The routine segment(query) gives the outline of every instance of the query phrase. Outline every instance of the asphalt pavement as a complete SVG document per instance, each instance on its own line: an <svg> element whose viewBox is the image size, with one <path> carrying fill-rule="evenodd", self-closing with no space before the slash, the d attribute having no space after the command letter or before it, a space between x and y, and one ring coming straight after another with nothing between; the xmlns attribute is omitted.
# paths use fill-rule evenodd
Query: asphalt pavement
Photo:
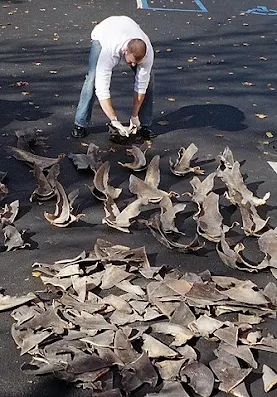
<svg viewBox="0 0 277 397"><path fill-rule="evenodd" d="M277 119L276 108L277 70L277 9L276 2L267 0L260 5L251 0L236 2L228 0L214 1L136 0L106 1L101 0L13 1L0 0L0 29L1 45L0 68L0 134L0 170L8 173L7 184L9 193L1 205L20 199L20 212L14 224L21 230L26 230L32 247L9 252L0 252L1 287L10 295L18 295L43 288L40 281L32 277L32 263L37 262L49 262L75 256L84 250L91 250L97 238L134 247L145 246L153 265L166 264L187 271L199 273L208 269L215 275L229 275L251 280L261 287L275 280L269 270L251 274L227 268L220 260L212 244L208 243L206 252L189 255L168 249L157 242L146 228L134 227L129 235L102 224L103 208L93 197L86 185L92 183L92 174L88 171L78 171L67 156L61 163L60 181L68 193L77 187L80 192L77 201L78 211L85 214L84 219L69 227L60 229L50 225L44 218L43 211L54 212L55 202L32 203L28 200L36 186L34 178L28 166L10 156L4 148L8 145L16 145L15 131L35 128L44 139L45 155L55 157L62 153L86 153L87 144L92 142L100 147L103 159L111 162L111 183L124 189L122 208L132 196L128 192L129 171L118 165L117 160L128 161L124 147L113 147L108 140L107 120L97 103L93 111L93 123L86 138L78 141L70 136L80 92L87 67L91 30L96 23L111 15L128 15L138 22L151 39L155 52L155 93L153 129L158 135L147 155L150 160L156 153L161 156L161 189L181 193L192 190L189 183L191 175L181 178L171 174L168 166L169 158L176 158L180 146L187 147L192 141L198 148L197 158L207 175L219 165L217 157L228 145L241 166L248 188L260 198L268 191L272 193L263 210L273 228L277 226L277 175L268 163L277 161ZM25 358L20 357L10 334L12 320L9 313L3 313L0 322L0 397L90 396L90 392L77 389L49 376L39 378L21 374L20 367ZM120 66L114 73L112 83L112 100L121 122L129 122L132 101L132 71ZM254 397L276 396L276 388L268 393L264 392L261 378L262 362L277 369L277 357L272 353L263 352L256 355L260 366L251 375L248 392ZM257 263L264 257L257 249L256 239L250 238L244 241L246 247L245 254L248 259ZM269 320L265 326L270 333L276 331L276 320ZM235 216L230 206L224 209L230 222ZM188 237L194 232L186 225ZM188 205L187 218L193 209ZM225 393L219 392L215 396L224 397ZM207 359L212 354L206 350Z"/></svg>

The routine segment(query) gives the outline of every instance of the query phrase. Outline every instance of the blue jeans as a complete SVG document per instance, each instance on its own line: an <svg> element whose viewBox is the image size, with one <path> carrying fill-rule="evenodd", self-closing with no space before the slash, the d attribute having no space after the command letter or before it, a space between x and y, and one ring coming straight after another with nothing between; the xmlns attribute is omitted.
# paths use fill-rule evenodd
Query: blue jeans
<svg viewBox="0 0 277 397"><path fill-rule="evenodd" d="M79 101L76 112L75 119L75 124L79 126L86 127L88 126L91 119L92 110L94 102L96 97L95 92L95 83L96 67L97 63L101 50L101 45L99 41L92 41L92 44L89 57L89 69L84 82L81 92ZM139 114L140 121L143 126L150 126L152 122L153 114L153 102L154 80L154 74L152 70L149 84L146 93L145 98L140 109ZM136 66L133 70L136 74Z"/></svg>

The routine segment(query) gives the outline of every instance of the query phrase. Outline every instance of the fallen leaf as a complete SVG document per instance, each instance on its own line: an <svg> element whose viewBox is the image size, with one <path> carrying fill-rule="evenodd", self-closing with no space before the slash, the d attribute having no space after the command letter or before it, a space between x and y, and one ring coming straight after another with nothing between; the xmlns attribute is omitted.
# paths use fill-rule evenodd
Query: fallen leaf
<svg viewBox="0 0 277 397"><path fill-rule="evenodd" d="M274 136L272 132L268 131L267 133L266 131L266 136L269 138L273 138Z"/></svg>
<svg viewBox="0 0 277 397"><path fill-rule="evenodd" d="M166 120L163 120L159 121L156 123L162 126L168 125L169 123L170 122Z"/></svg>
<svg viewBox="0 0 277 397"><path fill-rule="evenodd" d="M29 86L30 84L29 82L25 81L17 81L17 82L9 84L9 86L12 86L10 87L15 86L20 87L25 86Z"/></svg>
<svg viewBox="0 0 277 397"><path fill-rule="evenodd" d="M255 114L256 117L260 119L263 119L268 117L268 115L262 114L256 113L258 114Z"/></svg>

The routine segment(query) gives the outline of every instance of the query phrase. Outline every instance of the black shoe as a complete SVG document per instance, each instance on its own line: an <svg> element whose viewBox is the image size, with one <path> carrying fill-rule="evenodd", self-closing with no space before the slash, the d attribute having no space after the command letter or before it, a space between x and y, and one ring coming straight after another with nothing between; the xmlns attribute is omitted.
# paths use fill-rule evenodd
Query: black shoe
<svg viewBox="0 0 277 397"><path fill-rule="evenodd" d="M140 130L139 129L138 134L145 140L150 140L156 137L158 135L156 134L147 126L142 126Z"/></svg>
<svg viewBox="0 0 277 397"><path fill-rule="evenodd" d="M86 136L88 134L86 128L81 126L75 125L73 131L72 130L71 135L75 138L82 138Z"/></svg>

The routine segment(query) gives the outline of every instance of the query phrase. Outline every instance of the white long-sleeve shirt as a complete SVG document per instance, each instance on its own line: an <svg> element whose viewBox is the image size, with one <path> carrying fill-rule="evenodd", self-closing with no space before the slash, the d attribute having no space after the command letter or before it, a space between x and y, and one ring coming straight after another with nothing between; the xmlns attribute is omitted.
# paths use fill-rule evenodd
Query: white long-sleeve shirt
<svg viewBox="0 0 277 397"><path fill-rule="evenodd" d="M91 39L99 41L102 47L96 68L95 89L96 95L100 101L101 100L110 98L110 87L112 72L113 68L119 63L123 55L123 52L127 47L128 42L133 39L142 39L146 44L146 54L142 61L137 64L137 70L135 80L134 91L138 93L145 94L150 78L150 74L153 63L154 53L152 46L148 37L142 30L137 23L127 16L111 16L96 25L91 34Z"/></svg>

